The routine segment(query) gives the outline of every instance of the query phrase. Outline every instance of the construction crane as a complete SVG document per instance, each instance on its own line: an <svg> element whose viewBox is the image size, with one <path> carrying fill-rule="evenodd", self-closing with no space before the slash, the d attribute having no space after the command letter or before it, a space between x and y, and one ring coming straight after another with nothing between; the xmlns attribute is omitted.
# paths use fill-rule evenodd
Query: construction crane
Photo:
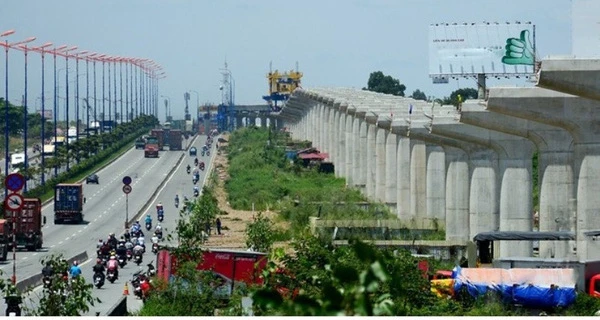
<svg viewBox="0 0 600 320"><path fill-rule="evenodd" d="M296 70L291 70L288 72L279 73L279 70L272 71L272 63L270 63L270 70L267 76L269 84L269 95L263 96L263 99L267 101L272 111L277 112L281 110L280 102L285 102L296 88L301 88L301 79L303 75L299 70L298 66L298 62L296 62Z"/></svg>

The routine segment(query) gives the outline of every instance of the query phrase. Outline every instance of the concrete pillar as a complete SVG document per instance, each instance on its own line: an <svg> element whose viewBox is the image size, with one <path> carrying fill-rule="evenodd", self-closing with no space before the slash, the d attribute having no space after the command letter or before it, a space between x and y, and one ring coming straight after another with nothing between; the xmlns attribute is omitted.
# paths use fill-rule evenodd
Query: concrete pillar
<svg viewBox="0 0 600 320"><path fill-rule="evenodd" d="M344 157L345 161L344 169L345 167L344 176L346 177L347 185L352 186L354 182L353 180L354 178L353 174L354 168L353 169L354 164L353 161L355 160L353 155L355 146L354 142L356 138L353 134L353 129L354 113L356 108L353 106L348 106L346 119L345 126L345 137L346 145Z"/></svg>
<svg viewBox="0 0 600 320"><path fill-rule="evenodd" d="M385 189L386 185L386 156L387 158L386 150L386 146L388 130L376 126L375 131L376 136L375 141L375 185L374 192L375 196L374 199L385 204L386 200L386 193Z"/></svg>
<svg viewBox="0 0 600 320"><path fill-rule="evenodd" d="M410 216L418 219L426 217L426 147L424 142L418 140L410 139L411 148L410 169L410 187L411 199Z"/></svg>
<svg viewBox="0 0 600 320"><path fill-rule="evenodd" d="M397 214L398 218L403 219L410 218L411 214L411 182L410 178L411 166L411 144L410 140L407 136L406 129L406 124L402 119L400 123L394 119L391 124L391 133L397 136L396 171L396 200Z"/></svg>
<svg viewBox="0 0 600 320"><path fill-rule="evenodd" d="M430 144L426 144L426 214L427 218L437 220L441 225L445 225L445 188L446 184L445 177L445 168L446 164L445 157L445 151L441 146Z"/></svg>
<svg viewBox="0 0 600 320"><path fill-rule="evenodd" d="M335 157L335 148L334 143L335 145L335 133L334 122L335 116L334 111L329 105L327 106L329 115L328 114L327 128L328 134L327 132L328 137L327 146L327 152L329 153L330 161L334 164L336 160Z"/></svg>
<svg viewBox="0 0 600 320"><path fill-rule="evenodd" d="M468 155L461 149L450 147L444 147L446 163L446 185L445 189L446 195L446 215L445 219L446 241L470 241L469 226L469 174Z"/></svg>
<svg viewBox="0 0 600 320"><path fill-rule="evenodd" d="M243 122L242 124L243 117L238 115L237 117L236 115L236 127L239 128L243 127Z"/></svg>
<svg viewBox="0 0 600 320"><path fill-rule="evenodd" d="M399 140L398 135L388 132L386 141L385 150L385 202L389 209L393 212L397 212L397 174L398 176L397 167L397 152Z"/></svg>
<svg viewBox="0 0 600 320"><path fill-rule="evenodd" d="M372 199L375 199L376 168L377 164L376 151L376 126L374 123L375 120L369 122L369 118L375 116L367 114L367 131L366 166L366 196Z"/></svg>
<svg viewBox="0 0 600 320"><path fill-rule="evenodd" d="M336 143L337 147L336 151L337 159L336 169L335 172L337 177L345 177L345 166L346 162L345 157L346 149L345 130L346 112L348 104L344 102L336 102L337 112L338 116L337 125L337 131L336 131L338 143Z"/></svg>
<svg viewBox="0 0 600 320"><path fill-rule="evenodd" d="M471 239L480 232L498 231L499 227L499 212L497 184L496 176L497 168L497 154L491 150L482 148L478 149L470 150L469 155L470 164L469 169L470 188L469 195L469 223L470 233L469 238Z"/></svg>
<svg viewBox="0 0 600 320"><path fill-rule="evenodd" d="M369 170L368 165L369 165L368 161L369 157L368 155L369 149L368 129L368 125L363 115L363 117L360 123L359 136L359 144L357 152L359 155L359 169L358 182L357 186L362 190L363 194L367 194L367 178Z"/></svg>

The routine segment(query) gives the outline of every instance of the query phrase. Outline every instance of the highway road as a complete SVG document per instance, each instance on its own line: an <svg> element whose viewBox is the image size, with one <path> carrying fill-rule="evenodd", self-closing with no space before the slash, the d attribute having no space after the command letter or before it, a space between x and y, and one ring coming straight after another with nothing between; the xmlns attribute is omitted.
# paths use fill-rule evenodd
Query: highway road
<svg viewBox="0 0 600 320"><path fill-rule="evenodd" d="M174 205L174 200L176 193L180 198L180 208L182 208L184 194L190 199L194 198L193 191L192 174L187 174L186 169L187 164L194 168L193 158L186 154L183 161L179 165L154 198L151 205L141 214L140 222L144 228L143 218L147 214L151 214L153 219L153 225L156 225L157 219L155 205L158 201L162 202L165 212L165 218L162 224L164 237L169 233L174 234L179 216L178 210ZM119 270L119 279L113 284L107 283L100 289L94 289L94 296L100 299L102 303L94 305L86 315L93 316L98 312L103 316L112 308L122 296L125 283L132 279L133 274L141 269L145 271L148 263L153 262L154 267L157 267L156 255L151 252L151 243L150 239L151 235L147 231L146 235L147 249L140 267L132 263L128 263L124 268ZM133 295L133 289L130 282L129 283L129 290L130 294L127 299L128 309L131 312L140 310L142 306L142 302ZM205 171L200 171L200 179L197 185L202 188L207 178L210 167L210 161L215 153L211 151L211 157L203 157L199 156L198 159L205 162ZM92 268L94 263L90 263L82 269L87 279L91 280L93 273ZM196 148L200 149L205 142L207 136L203 135L198 137L193 144ZM161 245L177 245L177 240L174 238L173 243L161 242Z"/></svg>
<svg viewBox="0 0 600 320"><path fill-rule="evenodd" d="M47 219L47 223L44 227L44 248L38 252L17 252L17 282L41 271L40 260L50 253L61 253L67 258L74 256L86 250L90 257L95 257L95 246L99 239L107 239L109 232L122 233L124 229L125 215L125 196L122 190L122 178L127 175L131 177L133 181L131 185L133 190L129 196L128 215L133 216L147 204L149 199L174 166L183 151L162 151L159 158L143 158L143 150L135 150L133 145L131 149L114 162L98 172L100 185L84 184L84 194L87 200L84 206L84 223L77 225L53 225L53 202L43 207L43 214ZM9 261L0 264L0 270L10 277L13 267L12 254L9 254ZM5 308L3 301L0 305L0 311Z"/></svg>

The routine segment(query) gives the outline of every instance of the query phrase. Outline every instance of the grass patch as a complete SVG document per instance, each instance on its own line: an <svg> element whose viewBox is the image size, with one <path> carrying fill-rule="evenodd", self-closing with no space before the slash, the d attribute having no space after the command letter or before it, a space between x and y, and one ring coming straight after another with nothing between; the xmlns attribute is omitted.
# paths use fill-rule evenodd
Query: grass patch
<svg viewBox="0 0 600 320"><path fill-rule="evenodd" d="M309 217L318 215L323 219L383 219L392 217L387 206L371 203L365 206L368 201L358 190L346 188L346 181L331 174L319 173L317 169L305 168L301 163L289 161L285 155L286 147L295 145L305 147L310 146L310 142L296 142L291 140L287 134L275 132L268 129L249 127L234 131L229 138L229 144L226 148L229 161L229 178L225 183L229 203L234 209L259 211L270 210L279 211L282 218L291 223L293 233L308 226Z"/></svg>

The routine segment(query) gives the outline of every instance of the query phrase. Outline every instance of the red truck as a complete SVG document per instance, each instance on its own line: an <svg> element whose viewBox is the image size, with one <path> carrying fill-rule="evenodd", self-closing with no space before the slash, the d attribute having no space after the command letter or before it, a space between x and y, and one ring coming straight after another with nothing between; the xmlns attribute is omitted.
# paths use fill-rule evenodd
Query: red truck
<svg viewBox="0 0 600 320"><path fill-rule="evenodd" d="M13 232L15 233L16 239L16 244L17 248L24 248L30 251L41 249L43 245L43 236L42 227L45 223L45 217L42 217L42 206L40 198L25 198L23 202L23 207L20 212L18 211L7 211L5 217L8 222L8 250L12 250L13 240ZM13 231L13 220L16 213L16 227Z"/></svg>
<svg viewBox="0 0 600 320"><path fill-rule="evenodd" d="M0 219L0 261L6 261L8 252L9 241L13 241L9 238L10 234L9 225L9 221L5 219Z"/></svg>
<svg viewBox="0 0 600 320"><path fill-rule="evenodd" d="M263 253L221 249L208 249L202 252L202 260L198 264L196 268L198 270L212 271L215 277L215 282L220 283L218 286L214 287L215 293L220 297L226 298L230 296L234 288L240 285L262 284L263 282L261 275L267 264L267 254ZM157 276L166 281L172 281L176 274L177 264L176 258L167 250L160 250L157 255Z"/></svg>
<svg viewBox="0 0 600 320"><path fill-rule="evenodd" d="M165 142L164 132L163 129L152 129L150 133L151 133L151 136L153 136L157 138L158 142L158 149L159 151L163 151L164 146Z"/></svg>
<svg viewBox="0 0 600 320"><path fill-rule="evenodd" d="M146 139L144 147L144 157L146 158L153 157L158 158L159 156L159 148L158 139L154 136L150 136L146 138Z"/></svg>
<svg viewBox="0 0 600 320"><path fill-rule="evenodd" d="M169 132L169 150L182 150L182 131L177 129L171 129Z"/></svg>

